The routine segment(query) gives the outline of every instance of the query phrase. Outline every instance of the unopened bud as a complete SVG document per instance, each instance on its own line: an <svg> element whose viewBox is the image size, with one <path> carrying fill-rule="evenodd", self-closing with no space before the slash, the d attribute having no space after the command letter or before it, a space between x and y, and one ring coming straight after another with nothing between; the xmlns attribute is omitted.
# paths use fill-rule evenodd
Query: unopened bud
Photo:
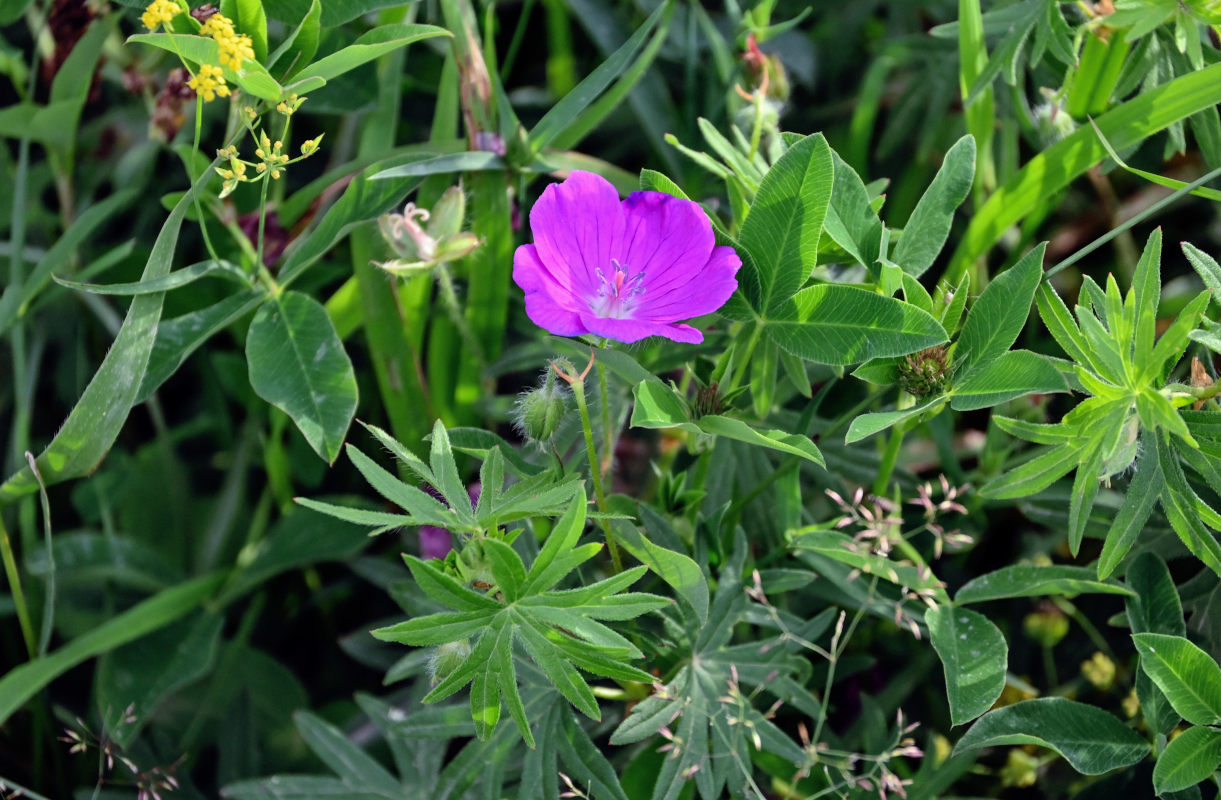
<svg viewBox="0 0 1221 800"><path fill-rule="evenodd" d="M456 234L462 229L465 215L465 195L461 186L454 186L446 190L431 210L431 214L428 220L427 229L428 235L437 240Z"/></svg>
<svg viewBox="0 0 1221 800"><path fill-rule="evenodd" d="M550 440L555 433L567 410L564 390L555 382L555 373L549 369L541 386L520 395L515 408L514 424L517 429L528 441L542 443Z"/></svg>
<svg viewBox="0 0 1221 800"><path fill-rule="evenodd" d="M430 657L428 668L430 680L430 684L434 686L452 674L466 659L470 654L472 649L468 641L464 639L447 643L437 646Z"/></svg>
<svg viewBox="0 0 1221 800"><path fill-rule="evenodd" d="M944 346L937 345L907 356L897 364L900 388L917 397L924 397L940 393L948 376L947 352Z"/></svg>

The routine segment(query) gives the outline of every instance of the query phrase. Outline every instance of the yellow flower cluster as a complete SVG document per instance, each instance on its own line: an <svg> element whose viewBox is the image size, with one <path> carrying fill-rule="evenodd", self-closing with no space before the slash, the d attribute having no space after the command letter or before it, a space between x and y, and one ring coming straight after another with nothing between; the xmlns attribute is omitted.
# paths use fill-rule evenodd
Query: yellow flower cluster
<svg viewBox="0 0 1221 800"><path fill-rule="evenodd" d="M260 147L254 153L264 161L255 165L258 172L262 173L270 167L271 169L270 175L272 179L278 179L282 173L281 167L289 162L289 157L281 152L283 145L281 141L272 142L264 131L261 135Z"/></svg>
<svg viewBox="0 0 1221 800"><path fill-rule="evenodd" d="M219 50L219 63L236 71L241 68L243 60L255 58L250 37L245 34L237 34L232 21L220 13L215 13L206 20L200 31L201 35L210 36L217 42Z"/></svg>
<svg viewBox="0 0 1221 800"><path fill-rule="evenodd" d="M198 73L188 81L188 86L199 94L207 102L218 96L223 98L229 96L230 90L225 81L223 70L219 67L208 64L202 64Z"/></svg>
<svg viewBox="0 0 1221 800"><path fill-rule="evenodd" d="M149 31L154 31L162 24L167 24L173 20L175 16L182 12L182 8L172 0L153 0L143 13L141 18L144 25Z"/></svg>

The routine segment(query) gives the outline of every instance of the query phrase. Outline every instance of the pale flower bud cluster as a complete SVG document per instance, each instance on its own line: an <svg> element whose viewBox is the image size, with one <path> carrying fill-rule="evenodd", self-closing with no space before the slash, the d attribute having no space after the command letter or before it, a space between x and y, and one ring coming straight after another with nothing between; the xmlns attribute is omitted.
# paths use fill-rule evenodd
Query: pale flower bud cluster
<svg viewBox="0 0 1221 800"><path fill-rule="evenodd" d="M474 234L462 231L465 214L465 197L462 187L452 187L445 192L432 210L417 207L414 203L407 203L402 213L384 214L379 219L379 230L398 258L378 265L392 274L407 276L427 272L437 265L464 257L481 244Z"/></svg>

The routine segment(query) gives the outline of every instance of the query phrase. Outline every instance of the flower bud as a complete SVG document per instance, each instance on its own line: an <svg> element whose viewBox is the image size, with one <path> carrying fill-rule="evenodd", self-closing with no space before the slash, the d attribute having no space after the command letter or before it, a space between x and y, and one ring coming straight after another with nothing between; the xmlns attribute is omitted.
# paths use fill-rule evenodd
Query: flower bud
<svg viewBox="0 0 1221 800"><path fill-rule="evenodd" d="M947 353L945 347L938 345L907 356L897 364L899 386L905 391L917 397L924 397L939 393L943 388L948 375Z"/></svg>
<svg viewBox="0 0 1221 800"><path fill-rule="evenodd" d="M1045 648L1053 647L1067 635L1069 627L1069 621L1065 615L1052 605L1044 609L1026 616L1023 621L1023 627L1025 634Z"/></svg>
<svg viewBox="0 0 1221 800"><path fill-rule="evenodd" d="M519 396L514 412L514 426L528 441L542 443L550 440L555 433L566 412L566 399L564 391L555 381L555 373L548 369L542 385Z"/></svg>
<svg viewBox="0 0 1221 800"><path fill-rule="evenodd" d="M1106 691L1110 689L1114 683L1117 671L1115 663L1106 655L1100 651L1095 653L1089 660L1082 662L1081 667L1082 674L1092 685L1101 690Z"/></svg>
<svg viewBox="0 0 1221 800"><path fill-rule="evenodd" d="M428 665L430 684L434 686L442 681L455 671L465 660L470 654L472 650L468 640L464 639L443 644L435 648L430 657Z"/></svg>
<svg viewBox="0 0 1221 800"><path fill-rule="evenodd" d="M428 235L437 240L458 234L463 225L465 213L465 195L460 185L448 188L431 210L431 214L428 220L427 229Z"/></svg>

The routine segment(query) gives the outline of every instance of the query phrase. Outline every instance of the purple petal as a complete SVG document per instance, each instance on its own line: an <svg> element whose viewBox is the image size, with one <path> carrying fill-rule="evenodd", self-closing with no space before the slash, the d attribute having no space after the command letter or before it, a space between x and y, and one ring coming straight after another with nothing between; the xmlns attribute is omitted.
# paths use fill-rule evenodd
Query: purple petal
<svg viewBox="0 0 1221 800"><path fill-rule="evenodd" d="M741 265L741 259L731 246L716 246L698 271L690 275L685 282L670 281L662 288L656 288L653 282L648 283L648 290L642 295L636 317L646 319L664 321L693 318L714 312L723 306L738 287L736 273Z"/></svg>
<svg viewBox="0 0 1221 800"><path fill-rule="evenodd" d="M546 268L539 258L536 245L521 245L514 254L513 280L524 290L527 315L537 325L554 334L564 336L576 336L587 332L577 313L578 302L566 285Z"/></svg>
<svg viewBox="0 0 1221 800"><path fill-rule="evenodd" d="M631 194L622 204L625 217L625 249L620 260L630 274L645 273L646 292L642 302L647 304L650 298L662 296L676 287L686 286L704 267L713 248L715 240L711 225L704 211L694 202L653 191L639 191ZM685 314L677 318L688 318L697 314Z"/></svg>
<svg viewBox="0 0 1221 800"><path fill-rule="evenodd" d="M529 213L538 258L558 281L576 295L589 296L601 285L596 270L608 271L612 258L623 252L624 218L617 192L609 182L596 174L576 170L562 184L549 185Z"/></svg>
<svg viewBox="0 0 1221 800"><path fill-rule="evenodd" d="M698 344L703 341L702 332L688 325L646 320L597 317L590 313L580 316L582 323L590 333L626 343L632 343L651 336L659 336L683 343Z"/></svg>
<svg viewBox="0 0 1221 800"><path fill-rule="evenodd" d="M418 530L421 556L425 559L444 559L452 548L452 535L448 530L430 525L423 525Z"/></svg>

